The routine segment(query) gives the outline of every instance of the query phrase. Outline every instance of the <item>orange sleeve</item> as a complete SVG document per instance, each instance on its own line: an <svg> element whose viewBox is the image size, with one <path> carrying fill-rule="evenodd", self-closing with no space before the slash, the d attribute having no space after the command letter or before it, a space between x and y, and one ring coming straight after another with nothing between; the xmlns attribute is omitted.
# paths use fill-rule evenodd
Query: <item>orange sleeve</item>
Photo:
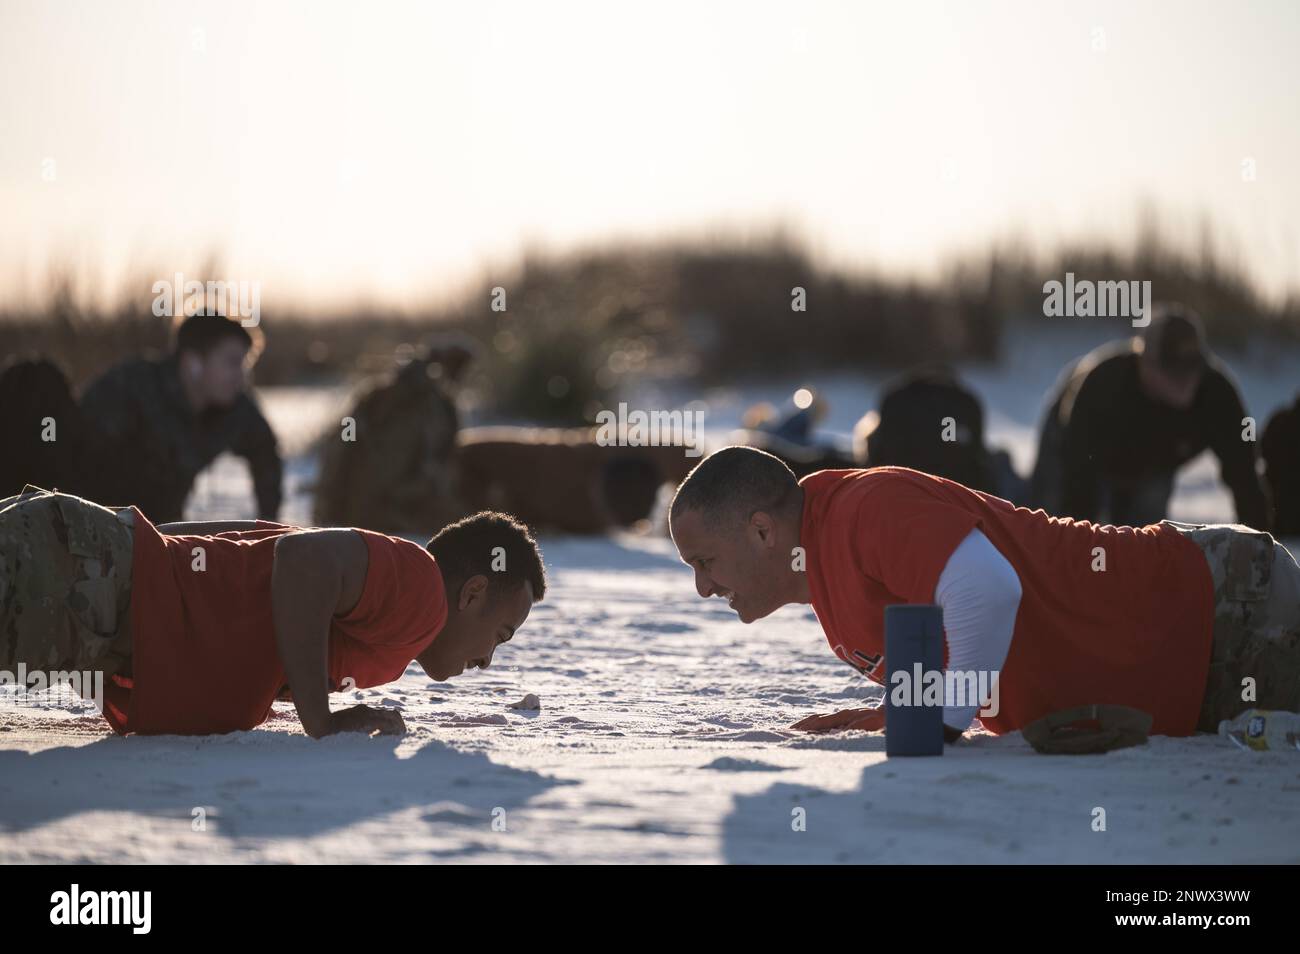
<svg viewBox="0 0 1300 954"><path fill-rule="evenodd" d="M906 603L931 604L939 578L954 550L981 521L977 515L932 493L913 477L900 475L896 480L883 481L869 492L859 504L853 541L853 553L861 573L882 584L895 596Z"/></svg>
<svg viewBox="0 0 1300 954"><path fill-rule="evenodd" d="M365 582L358 602L348 614L335 620L336 626L357 641L374 645L399 646L418 643L445 622L447 607L441 574L431 554L415 543L370 531L357 529L367 544L369 560Z"/></svg>

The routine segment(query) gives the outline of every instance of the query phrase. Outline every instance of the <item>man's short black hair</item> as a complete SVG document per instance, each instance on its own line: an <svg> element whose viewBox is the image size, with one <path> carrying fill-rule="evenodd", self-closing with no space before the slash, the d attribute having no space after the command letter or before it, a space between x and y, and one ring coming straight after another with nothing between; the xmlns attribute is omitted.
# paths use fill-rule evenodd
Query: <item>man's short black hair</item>
<svg viewBox="0 0 1300 954"><path fill-rule="evenodd" d="M1152 308L1152 317L1144 332L1144 349L1166 373L1179 378L1192 377L1204 370L1207 363L1207 350L1203 322L1197 313L1178 303L1159 303Z"/></svg>
<svg viewBox="0 0 1300 954"><path fill-rule="evenodd" d="M208 311L194 314L183 319L177 327L175 334L175 349L178 353L187 350L206 356L212 349L225 340L238 340L247 348L253 348L254 338L242 324L215 311Z"/></svg>
<svg viewBox="0 0 1300 954"><path fill-rule="evenodd" d="M475 575L484 575L491 581L502 581L508 590L527 582L531 584L534 602L541 602L546 592L546 577L541 555L536 542L527 526L508 514L497 512L483 511L449 524L432 537L425 547L434 556L443 573L450 599L453 590Z"/></svg>
<svg viewBox="0 0 1300 954"><path fill-rule="evenodd" d="M793 502L799 489L797 478L791 469L776 456L752 447L738 445L723 448L708 456L690 472L677 489L670 510L670 523L688 511L700 511L710 525L716 526L728 518L739 518L745 522L756 511L780 512Z"/></svg>

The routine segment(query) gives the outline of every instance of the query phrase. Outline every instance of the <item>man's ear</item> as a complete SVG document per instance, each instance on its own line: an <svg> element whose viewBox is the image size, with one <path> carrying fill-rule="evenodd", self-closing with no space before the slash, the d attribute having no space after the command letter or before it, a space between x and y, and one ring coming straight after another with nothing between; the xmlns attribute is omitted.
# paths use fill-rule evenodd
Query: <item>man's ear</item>
<svg viewBox="0 0 1300 954"><path fill-rule="evenodd" d="M488 583L486 576L479 574L468 578L459 589L458 608L463 611L472 604L486 599Z"/></svg>
<svg viewBox="0 0 1300 954"><path fill-rule="evenodd" d="M768 548L774 546L776 541L776 526L773 517L765 511L757 511L751 517L750 524L751 528L757 535L759 540Z"/></svg>

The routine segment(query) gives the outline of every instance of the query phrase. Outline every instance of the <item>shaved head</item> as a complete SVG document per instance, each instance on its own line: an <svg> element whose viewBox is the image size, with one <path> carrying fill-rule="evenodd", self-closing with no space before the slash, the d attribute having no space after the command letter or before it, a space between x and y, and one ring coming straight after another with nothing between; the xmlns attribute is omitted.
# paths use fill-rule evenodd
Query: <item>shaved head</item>
<svg viewBox="0 0 1300 954"><path fill-rule="evenodd" d="M806 576L792 559L799 540L804 495L793 472L778 458L752 447L734 446L717 451L695 467L677 490L670 512L670 531L682 560L694 569L696 590L702 598L717 596L726 599L742 622L750 623L791 602L806 602Z"/></svg>
<svg viewBox="0 0 1300 954"><path fill-rule="evenodd" d="M797 478L787 465L772 454L747 446L730 446L713 453L693 469L677 489L670 510L670 527L687 512L698 511L708 526L715 527L725 524L740 525L756 511L782 513L799 498Z"/></svg>

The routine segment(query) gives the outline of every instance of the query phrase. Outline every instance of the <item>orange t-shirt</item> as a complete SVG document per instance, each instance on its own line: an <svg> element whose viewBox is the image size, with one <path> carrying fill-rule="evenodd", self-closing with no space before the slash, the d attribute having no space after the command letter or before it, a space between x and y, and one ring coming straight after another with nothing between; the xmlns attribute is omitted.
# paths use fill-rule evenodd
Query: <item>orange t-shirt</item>
<svg viewBox="0 0 1300 954"><path fill-rule="evenodd" d="M271 603L271 576L276 538L299 528L260 522L257 529L204 536L162 534L135 507L132 576L133 677L114 677L105 684L104 715L117 733L208 734L250 729L265 721L286 680L276 645ZM414 542L358 529L368 546L369 564L360 601L347 615L332 620L327 648L330 690L379 686L399 678L413 659L429 645L447 621L447 606L442 576L432 554ZM206 567L194 570L194 547L203 547Z"/></svg>
<svg viewBox="0 0 1300 954"><path fill-rule="evenodd" d="M895 466L882 468L820 471L801 480L805 495L800 544L804 548L813 608L835 653L878 683L885 680L883 609L889 604L933 604L936 584L951 554L972 529L978 527L1015 569L1023 589L1010 648L999 679L999 715L980 720L994 733L1013 731L1046 714L1078 705L1108 702L1136 707L1153 715L1152 734L1187 735L1194 733L1208 676L1213 624L1213 583L1201 549L1172 528L1156 524L1141 528L1106 526L1053 517L921 472ZM1094 571L1095 548L1102 548L1106 569Z"/></svg>

